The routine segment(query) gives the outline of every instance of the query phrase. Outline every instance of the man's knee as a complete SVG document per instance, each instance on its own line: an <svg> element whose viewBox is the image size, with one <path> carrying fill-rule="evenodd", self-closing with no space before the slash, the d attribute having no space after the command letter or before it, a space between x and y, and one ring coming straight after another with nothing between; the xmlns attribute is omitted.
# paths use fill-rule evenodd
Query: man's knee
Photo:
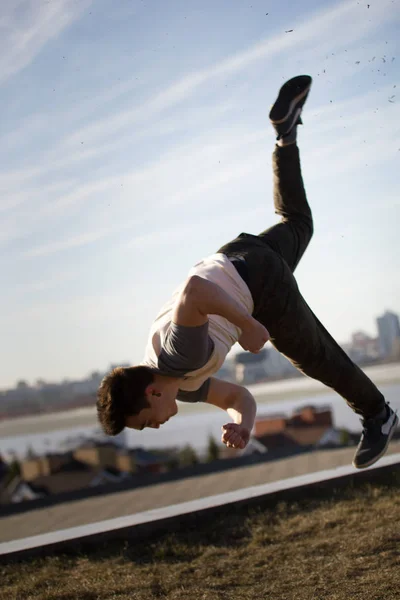
<svg viewBox="0 0 400 600"><path fill-rule="evenodd" d="M297 231L300 243L304 248L308 245L312 238L314 233L314 226L312 216L304 215L298 217L292 221Z"/></svg>

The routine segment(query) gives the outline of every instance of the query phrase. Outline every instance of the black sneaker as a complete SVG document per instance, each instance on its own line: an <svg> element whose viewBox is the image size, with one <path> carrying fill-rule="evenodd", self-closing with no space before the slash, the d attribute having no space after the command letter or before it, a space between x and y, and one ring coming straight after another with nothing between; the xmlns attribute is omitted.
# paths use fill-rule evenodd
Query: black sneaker
<svg viewBox="0 0 400 600"><path fill-rule="evenodd" d="M280 89L278 96L269 113L269 118L272 123L277 134L277 141L288 136L289 136L295 126L302 123L301 116L302 108L306 100L312 84L312 78L307 75L301 75L288 80Z"/></svg>
<svg viewBox="0 0 400 600"><path fill-rule="evenodd" d="M391 439L399 422L399 420L395 412L386 403L386 416L382 418L377 417L362 420L363 430L360 441L353 459L353 466L359 469L368 467L373 464L384 455Z"/></svg>

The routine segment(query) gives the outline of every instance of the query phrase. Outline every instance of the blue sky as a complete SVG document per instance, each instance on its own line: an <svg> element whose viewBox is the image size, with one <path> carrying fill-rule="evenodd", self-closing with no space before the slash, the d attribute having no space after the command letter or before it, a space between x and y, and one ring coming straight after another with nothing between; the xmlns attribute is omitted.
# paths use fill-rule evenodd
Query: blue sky
<svg viewBox="0 0 400 600"><path fill-rule="evenodd" d="M356 329L376 334L375 317L387 308L400 313L399 237L400 210L399 181L400 155L399 0L333 2L274 2L186 1L16 0L0 6L0 92L1 104L0 191L1 355L0 388L14 385L17 380L83 378L93 370L106 370L110 363L141 361L151 319L194 264L242 231L257 233L276 221L272 206L271 155L275 138L268 121L268 111L281 84L289 77L306 72L315 79L299 133L303 174L315 221L315 236L296 274L301 290L310 306L338 341L345 342Z"/></svg>

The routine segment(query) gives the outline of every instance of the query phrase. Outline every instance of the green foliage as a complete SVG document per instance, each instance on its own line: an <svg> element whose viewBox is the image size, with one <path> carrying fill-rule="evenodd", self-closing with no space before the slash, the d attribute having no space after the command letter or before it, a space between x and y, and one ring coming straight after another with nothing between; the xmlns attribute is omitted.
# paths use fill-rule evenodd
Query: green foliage
<svg viewBox="0 0 400 600"><path fill-rule="evenodd" d="M208 444L207 449L206 460L207 462L211 462L215 461L219 459L220 452L220 448L216 441L212 435L210 435L208 439Z"/></svg>
<svg viewBox="0 0 400 600"><path fill-rule="evenodd" d="M198 464L199 460L197 455L195 451L190 445L186 445L180 450L179 455L179 466L182 467L192 466Z"/></svg>
<svg viewBox="0 0 400 600"><path fill-rule="evenodd" d="M20 465L18 461L17 460L13 460L8 466L8 468L7 472L4 477L3 480L5 486L9 485L13 480L16 476L20 476L21 472Z"/></svg>
<svg viewBox="0 0 400 600"><path fill-rule="evenodd" d="M348 431L344 429L343 428L340 432L340 441L341 445L345 445L345 446L349 445L350 441L350 435Z"/></svg>

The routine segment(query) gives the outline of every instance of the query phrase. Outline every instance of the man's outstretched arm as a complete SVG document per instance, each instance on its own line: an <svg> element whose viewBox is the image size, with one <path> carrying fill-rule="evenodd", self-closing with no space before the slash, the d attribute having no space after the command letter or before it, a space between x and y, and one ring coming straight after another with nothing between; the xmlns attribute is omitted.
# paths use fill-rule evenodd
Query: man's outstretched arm
<svg viewBox="0 0 400 600"><path fill-rule="evenodd" d="M207 398L207 402L226 411L234 422L223 425L222 442L230 447L243 449L249 441L251 432L253 428L256 414L256 403L250 392L244 387L215 378L211 378Z"/></svg>
<svg viewBox="0 0 400 600"><path fill-rule="evenodd" d="M258 353L269 339L268 331L219 286L199 276L192 276L188 280L179 297L173 313L172 320L179 325L190 326L199 326L207 322L208 316L214 314L225 318L239 328L242 333L239 342L243 349Z"/></svg>

